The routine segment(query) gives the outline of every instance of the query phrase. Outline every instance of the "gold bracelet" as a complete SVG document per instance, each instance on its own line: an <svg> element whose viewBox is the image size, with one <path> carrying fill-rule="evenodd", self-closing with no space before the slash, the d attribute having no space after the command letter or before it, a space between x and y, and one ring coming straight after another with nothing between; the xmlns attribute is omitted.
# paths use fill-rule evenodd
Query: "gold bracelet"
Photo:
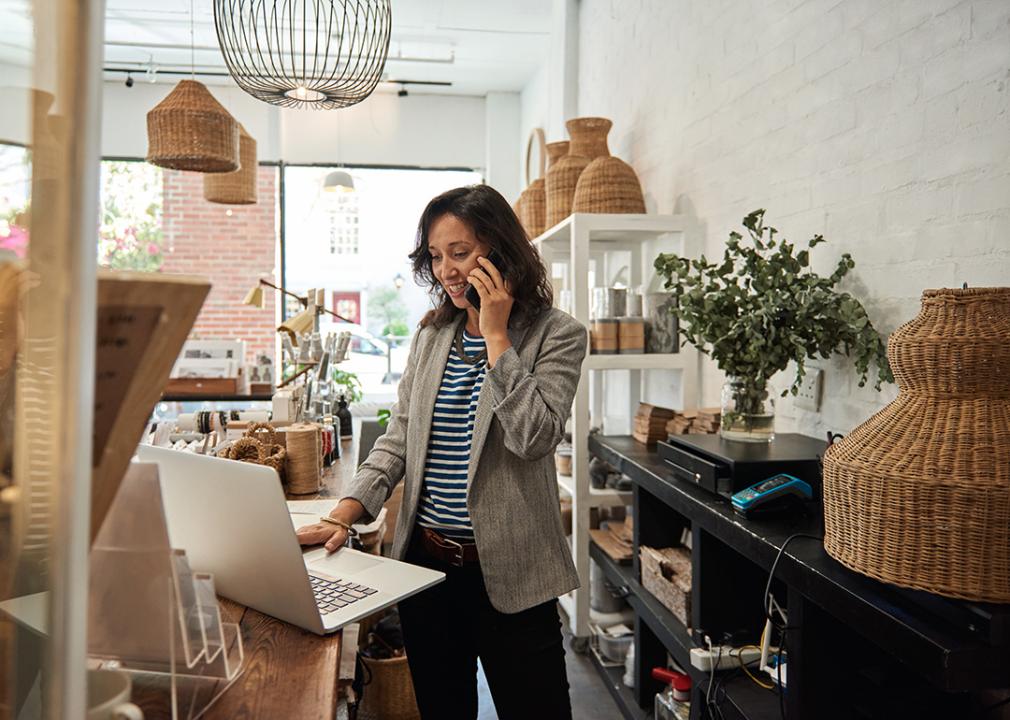
<svg viewBox="0 0 1010 720"><path fill-rule="evenodd" d="M321 521L339 526L345 529L348 533L349 537L358 537L358 532L356 529L344 522L329 516L320 516Z"/></svg>

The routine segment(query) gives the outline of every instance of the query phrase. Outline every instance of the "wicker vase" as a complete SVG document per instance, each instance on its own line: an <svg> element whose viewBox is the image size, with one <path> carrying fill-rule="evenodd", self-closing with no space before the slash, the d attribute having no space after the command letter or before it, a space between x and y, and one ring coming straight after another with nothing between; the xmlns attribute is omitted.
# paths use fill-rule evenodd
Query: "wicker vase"
<svg viewBox="0 0 1010 720"><path fill-rule="evenodd" d="M219 204L240 205L256 204L258 197L257 189L258 175L257 150L256 141L248 134L243 126L239 125L240 168L233 173L206 173L203 177L203 191L205 200Z"/></svg>
<svg viewBox="0 0 1010 720"><path fill-rule="evenodd" d="M590 162L578 178L572 206L572 212L587 213L645 213L645 206L641 185L633 169L624 161L611 155L608 150ZM604 135L604 145L606 148L606 139Z"/></svg>
<svg viewBox="0 0 1010 720"><path fill-rule="evenodd" d="M238 123L201 83L191 80L182 80L164 99L147 114L148 144L147 162L170 169L215 173L229 173L239 169L239 136Z"/></svg>
<svg viewBox="0 0 1010 720"><path fill-rule="evenodd" d="M886 350L900 390L898 398L830 448L824 458L825 544L826 551L850 569L890 583L958 598L1000 603L1010 602L1010 288L924 291L920 315L897 330L891 337Z"/></svg>
<svg viewBox="0 0 1010 720"><path fill-rule="evenodd" d="M537 237L547 229L546 190L546 179L541 177L532 181L525 192L525 196L523 224L531 238ZM560 158L567 154L569 146L569 141L560 141L546 144L548 168L553 167Z"/></svg>
<svg viewBox="0 0 1010 720"><path fill-rule="evenodd" d="M608 154L606 136L612 124L609 119L596 117L585 117L570 120L566 123L571 139L568 153L553 165L546 174L546 227L552 227L571 214L576 187L580 175L595 158Z"/></svg>
<svg viewBox="0 0 1010 720"><path fill-rule="evenodd" d="M364 687L357 713L358 720L420 720L420 713L416 704L414 690L406 656L387 659L374 659L361 656L361 662L365 665L370 681Z"/></svg>

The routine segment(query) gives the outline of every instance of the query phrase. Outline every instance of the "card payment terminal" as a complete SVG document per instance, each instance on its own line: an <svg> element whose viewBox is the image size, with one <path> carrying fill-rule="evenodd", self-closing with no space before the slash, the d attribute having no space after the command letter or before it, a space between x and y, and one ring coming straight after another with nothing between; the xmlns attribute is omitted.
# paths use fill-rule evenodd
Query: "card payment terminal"
<svg viewBox="0 0 1010 720"><path fill-rule="evenodd" d="M803 480L785 473L780 473L753 485L733 495L731 499L734 510L746 516L753 514L784 509L790 506L798 506L805 500L810 500L813 496L812 488Z"/></svg>

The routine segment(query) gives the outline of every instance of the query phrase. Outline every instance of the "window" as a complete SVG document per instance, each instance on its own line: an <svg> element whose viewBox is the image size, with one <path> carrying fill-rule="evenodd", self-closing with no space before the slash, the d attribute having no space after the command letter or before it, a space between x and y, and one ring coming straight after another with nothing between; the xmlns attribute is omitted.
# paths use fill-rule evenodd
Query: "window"
<svg viewBox="0 0 1010 720"><path fill-rule="evenodd" d="M163 202L163 171L157 167L140 161L103 161L101 165L101 206L98 251L98 262L101 267L142 271L156 271L162 268L164 258L164 236L162 220Z"/></svg>
<svg viewBox="0 0 1010 720"><path fill-rule="evenodd" d="M213 286L193 327L192 338L245 339L247 352L244 362L251 366L259 354L274 359L276 343L275 304L280 294L265 292L265 308L254 308L241 304L246 293L261 278L273 277L276 265L276 236L275 217L278 170L272 166L259 167L259 202L251 206L231 206L211 203L203 200L203 176L199 173L164 170L140 160L107 160L102 162L98 259L101 267L193 275L207 278Z"/></svg>
<svg viewBox="0 0 1010 720"><path fill-rule="evenodd" d="M426 290L412 283L408 255L414 248L418 218L430 199L447 189L482 182L481 174L471 171L370 168L350 169L356 189L352 192L331 192L324 190L324 180L334 167L285 166L284 171L285 194L285 286L300 295L313 288L325 288L329 309L356 321L350 327L324 315L320 328L327 332L348 329L353 333L350 356L340 369L358 374L366 398L381 401L394 399L396 385L404 369L411 335L431 303Z"/></svg>
<svg viewBox="0 0 1010 720"><path fill-rule="evenodd" d="M31 164L29 150L19 145L0 144L0 256L12 254L20 259L26 257L29 235L29 202L31 186Z"/></svg>

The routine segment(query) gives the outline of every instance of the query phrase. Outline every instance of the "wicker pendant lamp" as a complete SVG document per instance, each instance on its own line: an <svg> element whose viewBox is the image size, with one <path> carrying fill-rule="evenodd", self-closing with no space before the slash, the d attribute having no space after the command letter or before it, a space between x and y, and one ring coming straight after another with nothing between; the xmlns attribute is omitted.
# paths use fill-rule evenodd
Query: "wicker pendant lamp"
<svg viewBox="0 0 1010 720"><path fill-rule="evenodd" d="M208 173L229 173L239 169L239 135L238 124L202 83L189 79L180 81L168 96L147 113L148 141L147 162L165 168Z"/></svg>
<svg viewBox="0 0 1010 720"><path fill-rule="evenodd" d="M824 457L824 516L826 552L849 568L885 582L956 598L1010 604L1010 288L929 289L923 293L921 314L892 333L886 352L901 392L894 401L829 448Z"/></svg>
<svg viewBox="0 0 1010 720"><path fill-rule="evenodd" d="M387 58L391 27L391 0L329 0L322 2L307 0L214 0L214 19L220 48L231 76L244 91L262 101L279 106L333 109L351 106L367 98L380 80Z"/></svg>
<svg viewBox="0 0 1010 720"><path fill-rule="evenodd" d="M258 171L256 142L240 123L239 128L239 142L240 168L233 173L221 173L205 174L203 178L204 197L207 201L221 204L238 205L256 204L258 198L257 189Z"/></svg>

